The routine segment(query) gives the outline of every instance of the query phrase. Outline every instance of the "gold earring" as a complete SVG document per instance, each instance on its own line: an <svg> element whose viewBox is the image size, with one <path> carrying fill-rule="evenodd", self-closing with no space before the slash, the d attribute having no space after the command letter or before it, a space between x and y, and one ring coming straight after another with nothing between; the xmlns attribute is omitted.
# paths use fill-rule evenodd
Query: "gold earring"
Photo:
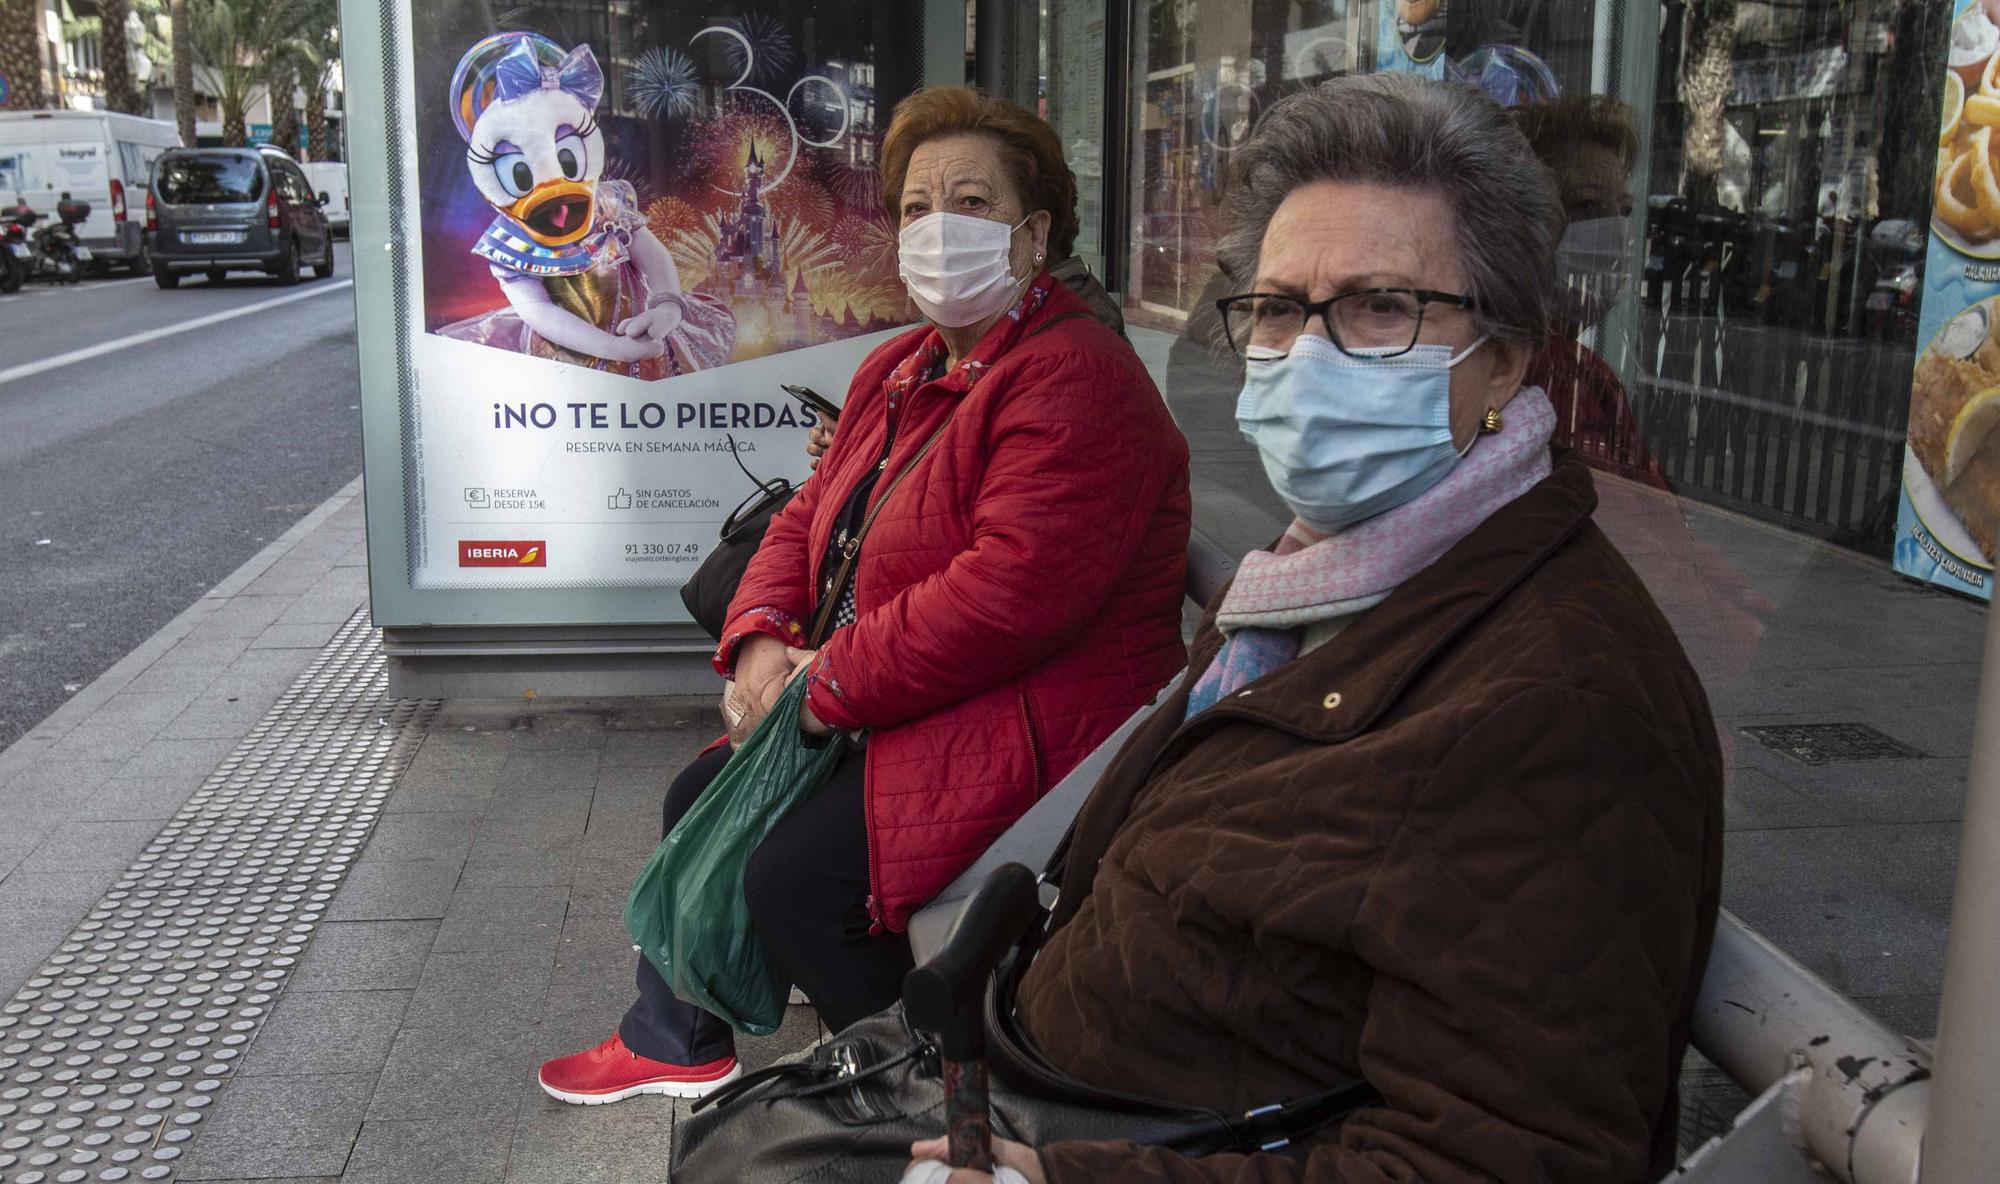
<svg viewBox="0 0 2000 1184"><path fill-rule="evenodd" d="M1481 425L1481 433L1486 434L1498 433L1503 427L1503 422L1500 410L1496 408L1488 408L1485 413Z"/></svg>

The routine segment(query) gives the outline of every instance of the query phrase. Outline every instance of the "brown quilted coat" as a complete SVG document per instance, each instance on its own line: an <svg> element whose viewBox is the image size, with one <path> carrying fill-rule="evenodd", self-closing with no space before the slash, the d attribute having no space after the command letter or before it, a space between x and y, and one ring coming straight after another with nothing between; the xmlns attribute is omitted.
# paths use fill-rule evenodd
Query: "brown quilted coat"
<svg viewBox="0 0 2000 1184"><path fill-rule="evenodd" d="M1596 493L1582 461L1563 451L1553 473L1332 641L1182 724L1187 683L1126 746L1080 814L1054 933L1023 979L1018 1006L1025 1030L1050 1059L1085 1081L1236 1113L1362 1076L1384 1099L1310 1140L1273 1153L1194 1160L1125 1143L1058 1143L1042 1150L1050 1181L1383 1181L1632 1184L1659 1179L1673 1162L1679 1063L1716 916L1722 827L1722 767L1709 707L1696 675L1641 582L1590 519ZM1204 669L1220 644L1210 614L1193 646L1192 671Z"/></svg>

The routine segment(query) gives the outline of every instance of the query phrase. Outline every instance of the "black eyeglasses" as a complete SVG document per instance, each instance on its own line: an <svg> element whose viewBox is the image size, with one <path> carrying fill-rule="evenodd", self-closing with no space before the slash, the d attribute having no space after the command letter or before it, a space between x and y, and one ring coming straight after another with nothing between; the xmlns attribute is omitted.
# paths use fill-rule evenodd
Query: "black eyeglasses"
<svg viewBox="0 0 2000 1184"><path fill-rule="evenodd" d="M1245 293L1216 301L1229 343L1237 355L1248 360L1275 360L1286 356L1313 316L1320 317L1332 343L1349 356L1377 358L1399 356L1416 346L1428 305L1439 304L1470 311L1476 307L1472 297L1432 290L1397 288L1369 288L1338 293L1324 300L1309 303L1295 296L1270 293Z"/></svg>

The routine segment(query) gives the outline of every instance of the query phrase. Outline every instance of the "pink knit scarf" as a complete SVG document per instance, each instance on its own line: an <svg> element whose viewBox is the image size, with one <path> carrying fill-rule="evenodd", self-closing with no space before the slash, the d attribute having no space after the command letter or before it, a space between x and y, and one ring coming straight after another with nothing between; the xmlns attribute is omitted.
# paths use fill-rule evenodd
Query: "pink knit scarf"
<svg viewBox="0 0 2000 1184"><path fill-rule="evenodd" d="M1500 432L1483 436L1441 482L1412 501L1326 537L1296 522L1274 550L1250 552L1243 560L1218 613L1217 625L1226 635L1247 628L1290 629L1359 612L1382 601L1409 577L1431 565L1493 513L1551 474L1549 444L1556 422L1554 407L1542 389L1529 386L1507 404Z"/></svg>

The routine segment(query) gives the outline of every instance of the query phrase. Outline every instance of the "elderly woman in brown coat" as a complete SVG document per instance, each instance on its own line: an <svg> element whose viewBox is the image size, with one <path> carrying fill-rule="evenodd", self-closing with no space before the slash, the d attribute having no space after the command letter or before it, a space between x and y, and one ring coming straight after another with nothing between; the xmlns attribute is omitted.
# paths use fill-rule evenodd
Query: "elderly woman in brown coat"
<svg viewBox="0 0 2000 1184"><path fill-rule="evenodd" d="M1722 784L1715 725L1695 672L1642 584L1591 519L1596 494L1580 458L1548 447L1556 416L1544 392L1521 384L1530 354L1544 338L1559 212L1550 177L1497 107L1471 89L1385 75L1341 79L1279 105L1240 153L1224 264L1245 290L1219 303L1230 341L1247 363L1238 420L1297 519L1274 549L1251 554L1198 629L1187 679L1126 747L1081 811L1062 873L1052 932L1021 978L1012 1010L1022 1034L1057 1068L1094 1085L1235 1114L1364 1079L1380 1099L1277 1151L1196 1159L1122 1141L999 1146L997 1160L1032 1180L1635 1184L1659 1178L1673 1163L1678 1068L1717 910Z"/></svg>

